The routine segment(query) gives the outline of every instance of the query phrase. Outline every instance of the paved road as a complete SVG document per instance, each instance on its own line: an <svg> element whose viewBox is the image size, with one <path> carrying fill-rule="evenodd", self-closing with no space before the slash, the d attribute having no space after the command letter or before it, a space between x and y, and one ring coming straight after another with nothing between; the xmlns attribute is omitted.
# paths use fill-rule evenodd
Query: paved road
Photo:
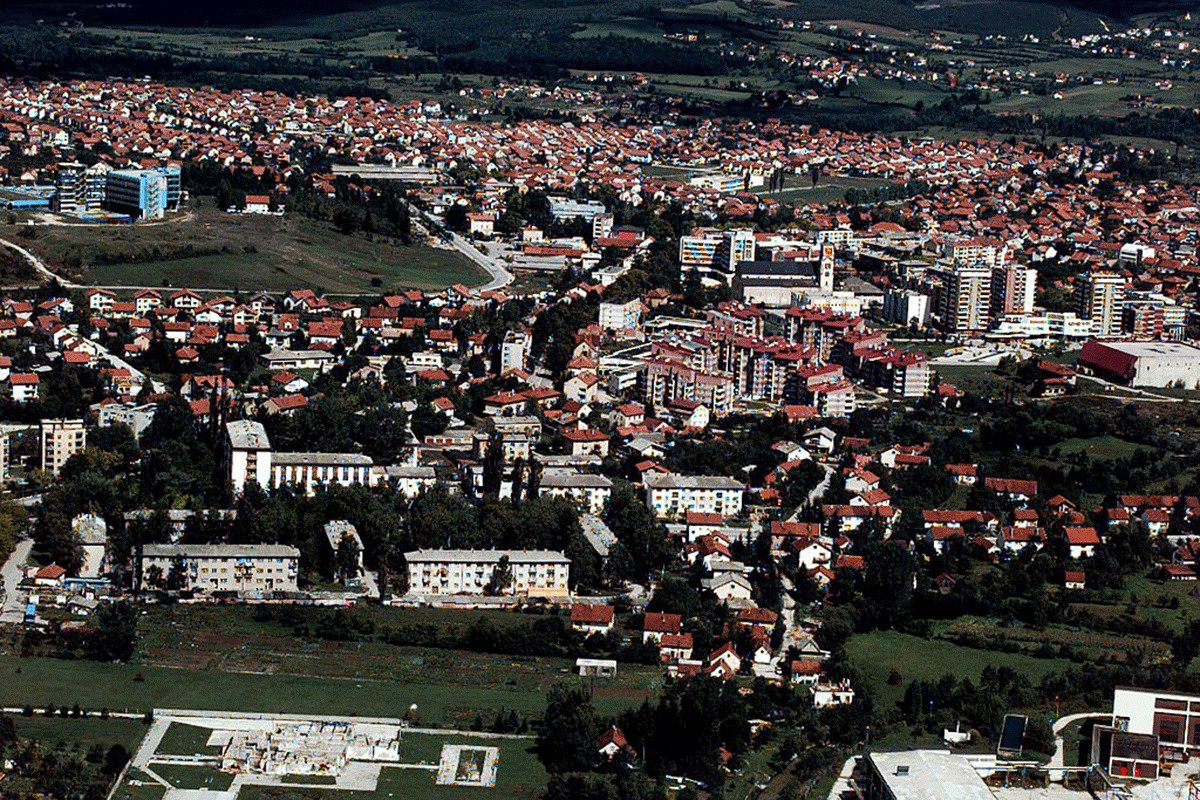
<svg viewBox="0 0 1200 800"><path fill-rule="evenodd" d="M32 539L24 539L18 543L13 553L7 561L0 569L0 577L3 581L4 599L3 607L0 611L0 624L21 624L24 619L24 610L18 589L22 574L22 567L28 560L33 544Z"/></svg>
<svg viewBox="0 0 1200 800"><path fill-rule="evenodd" d="M796 509L794 513L789 517L788 522L796 522L800 512L804 505L811 505L815 504L824 497L829 488L834 472L834 467L827 464L818 462L818 464L824 472L824 476L820 483L809 492L806 498L806 503Z"/></svg>
<svg viewBox="0 0 1200 800"><path fill-rule="evenodd" d="M471 241L457 233L450 232L451 242L454 248L486 271L492 277L489 282L476 288L477 291L491 291L503 288L512 283L514 276L496 260L480 252Z"/></svg>
<svg viewBox="0 0 1200 800"><path fill-rule="evenodd" d="M1056 776L1055 769L1062 770L1065 765L1065 743L1061 733L1072 723L1088 719L1107 720L1111 722L1112 714L1100 712L1087 712L1064 716L1054 722L1052 729L1055 739L1055 751L1047 765L1047 769L1051 776L1051 780L1062 781L1065 776L1065 772L1059 772Z"/></svg>

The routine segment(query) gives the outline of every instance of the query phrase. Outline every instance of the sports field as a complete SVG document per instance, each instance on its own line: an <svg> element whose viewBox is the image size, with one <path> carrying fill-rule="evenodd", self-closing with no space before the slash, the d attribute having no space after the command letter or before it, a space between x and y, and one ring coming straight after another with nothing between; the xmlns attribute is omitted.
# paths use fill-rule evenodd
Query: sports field
<svg viewBox="0 0 1200 800"><path fill-rule="evenodd" d="M21 244L40 256L49 266L83 282L108 286L159 286L280 291L309 287L328 292L376 292L398 288L441 289L456 283L476 285L487 281L487 274L457 252L424 244L405 246L384 238L341 234L328 225L298 216L283 217L228 214L203 206L170 223L142 226L96 227L40 226L35 238L22 240Z"/></svg>

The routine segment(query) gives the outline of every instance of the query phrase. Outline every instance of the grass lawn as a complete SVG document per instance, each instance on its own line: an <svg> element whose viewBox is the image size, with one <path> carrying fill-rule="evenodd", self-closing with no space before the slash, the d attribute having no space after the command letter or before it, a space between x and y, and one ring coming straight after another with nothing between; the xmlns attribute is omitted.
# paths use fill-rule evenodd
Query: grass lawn
<svg viewBox="0 0 1200 800"><path fill-rule="evenodd" d="M152 764L149 768L169 783L178 788L188 789L227 790L232 782L233 775L211 767L171 764Z"/></svg>
<svg viewBox="0 0 1200 800"><path fill-rule="evenodd" d="M937 679L948 673L960 678L977 680L985 666L1009 666L1035 680L1050 672L1068 667L1069 662L1058 659L1043 659L1025 655L978 650L935 639L929 640L892 631L880 631L851 637L846 645L847 654L854 666L861 671L874 690L881 707L888 708L900 700L908 683L917 679ZM887 681L893 668L900 673L901 682L893 687Z"/></svg>
<svg viewBox="0 0 1200 800"><path fill-rule="evenodd" d="M1068 457L1084 451L1093 459L1106 460L1114 460L1129 457L1141 450L1149 449L1143 446L1120 439L1114 436L1103 436L1099 437L1067 439L1053 446L1060 452L1062 457Z"/></svg>
<svg viewBox="0 0 1200 800"><path fill-rule="evenodd" d="M145 734L147 726L139 720L121 719L102 719L97 716L78 718L48 717L37 715L29 717L14 714L13 718L19 738L35 740L50 748L62 746L85 751L98 743L105 749L119 743L132 753Z"/></svg>
<svg viewBox="0 0 1200 800"><path fill-rule="evenodd" d="M489 722L500 710L513 710L530 717L540 716L546 704L541 684L512 686L469 679L473 666L465 659L461 668L468 679L455 686L435 681L351 680L326 677L233 673L210 670L193 670L5 656L0 658L0 703L11 705L81 704L84 708L145 711L155 708L174 708L403 717L413 703L420 707L422 725L468 726L479 712ZM640 703L651 691L636 689L597 690L595 703L600 713L611 714ZM546 689L555 682L573 680L558 672L545 678Z"/></svg>
<svg viewBox="0 0 1200 800"><path fill-rule="evenodd" d="M172 722L168 727L157 748L156 753L170 755L220 755L221 748L207 744L212 733L211 729L177 722Z"/></svg>
<svg viewBox="0 0 1200 800"><path fill-rule="evenodd" d="M270 217L225 214L210 207L194 208L190 218L159 225L106 227L79 227L47 226L38 228L38 238L21 242L55 268L95 284L117 286L160 286L281 291L308 286L335 293L376 292L401 288L440 289L455 283L478 284L487 281L486 273L457 252L421 244L404 247L383 237L341 234L328 225L299 216Z"/></svg>

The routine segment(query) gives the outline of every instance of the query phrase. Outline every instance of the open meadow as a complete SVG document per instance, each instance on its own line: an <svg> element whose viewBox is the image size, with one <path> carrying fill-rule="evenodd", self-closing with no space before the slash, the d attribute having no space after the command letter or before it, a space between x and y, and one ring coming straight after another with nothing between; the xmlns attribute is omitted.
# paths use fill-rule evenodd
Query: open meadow
<svg viewBox="0 0 1200 800"><path fill-rule="evenodd" d="M457 252L424 244L406 246L385 238L341 234L328 225L299 216L267 216L227 214L205 205L175 220L160 224L136 226L37 226L35 237L22 239L20 243L41 257L51 268L88 283L109 286L137 286L284 291L306 286L333 293L377 292L403 288L437 290L456 283L477 284L486 281L486 273Z"/></svg>

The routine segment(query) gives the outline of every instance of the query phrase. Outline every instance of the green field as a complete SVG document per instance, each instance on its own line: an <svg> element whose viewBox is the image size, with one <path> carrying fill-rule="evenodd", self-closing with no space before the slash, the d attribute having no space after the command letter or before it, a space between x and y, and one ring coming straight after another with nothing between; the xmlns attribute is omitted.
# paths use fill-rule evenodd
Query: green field
<svg viewBox="0 0 1200 800"><path fill-rule="evenodd" d="M132 753L145 733L146 726L142 721L127 719L102 719L97 716L81 718L46 717L39 712L33 716L16 715L12 716L19 737L35 740L50 748L60 747L75 748L84 751L96 744L106 748L114 744L120 744Z"/></svg>
<svg viewBox="0 0 1200 800"><path fill-rule="evenodd" d="M487 281L486 273L457 252L425 245L403 246L383 238L341 234L328 225L297 216L271 217L227 214L205 207L171 223L144 226L92 227L41 226L35 239L22 242L54 268L89 283L110 286L164 286L219 289L276 290L310 287L329 292L377 292L401 287L437 290L456 283L477 284Z"/></svg>
<svg viewBox="0 0 1200 800"><path fill-rule="evenodd" d="M1010 666L1035 681L1050 672L1066 668L1070 663L1060 659L1044 659L1031 656L974 649L935 639L925 639L890 630L852 636L846 645L847 655L854 666L862 672L876 694L877 700L884 708L889 707L902 698L905 686L913 680L928 679L936 680L946 674L977 680L985 666ZM900 673L901 681L895 686L888 684L888 678L893 669Z"/></svg>
<svg viewBox="0 0 1200 800"><path fill-rule="evenodd" d="M544 693L535 685L447 685L437 682L403 682L380 680L352 680L285 675L231 673L212 670L186 670L155 667L5 656L0 657L0 704L44 706L80 703L84 708L141 711L157 708L179 708L348 715L403 716L412 704L419 705L423 725L469 726L478 712L489 722L500 710L513 710L532 717L540 715L545 705ZM595 703L599 712L609 714L637 704L649 695L646 691L597 691ZM571 680L570 676L559 673L546 678L547 687L557 680ZM467 674L473 668L465 659L460 669Z"/></svg>

